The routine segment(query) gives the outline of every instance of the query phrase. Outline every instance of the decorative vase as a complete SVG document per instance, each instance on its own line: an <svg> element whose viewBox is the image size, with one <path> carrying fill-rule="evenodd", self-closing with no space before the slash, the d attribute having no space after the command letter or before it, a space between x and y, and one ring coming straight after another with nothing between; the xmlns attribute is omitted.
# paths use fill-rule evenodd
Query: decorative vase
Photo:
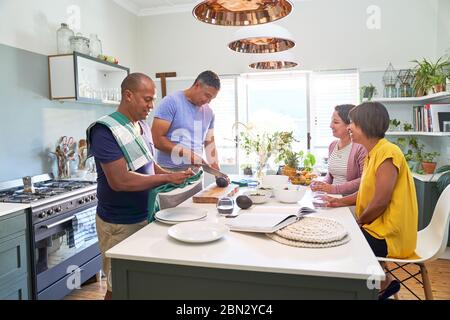
<svg viewBox="0 0 450 320"><path fill-rule="evenodd" d="M436 168L437 163L435 162L422 162L422 166L423 170L426 174L433 174Z"/></svg>

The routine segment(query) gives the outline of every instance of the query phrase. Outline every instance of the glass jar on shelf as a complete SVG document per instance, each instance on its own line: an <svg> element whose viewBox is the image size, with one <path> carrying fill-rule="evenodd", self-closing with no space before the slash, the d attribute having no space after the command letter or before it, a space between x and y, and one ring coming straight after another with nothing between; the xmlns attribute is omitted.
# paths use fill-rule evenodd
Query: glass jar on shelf
<svg viewBox="0 0 450 320"><path fill-rule="evenodd" d="M101 42L98 37L97 34L91 34L90 37L90 55L93 57L98 58L98 56L102 54L102 46Z"/></svg>
<svg viewBox="0 0 450 320"><path fill-rule="evenodd" d="M89 47L90 43L89 39L85 37L83 37L81 33L77 33L77 35L75 36L70 37L70 41L71 47L72 50L83 54L89 55L90 51Z"/></svg>
<svg viewBox="0 0 450 320"><path fill-rule="evenodd" d="M61 27L57 30L57 53L60 54L68 54L72 53L70 38L74 36L74 32L70 29L66 23L61 23Z"/></svg>

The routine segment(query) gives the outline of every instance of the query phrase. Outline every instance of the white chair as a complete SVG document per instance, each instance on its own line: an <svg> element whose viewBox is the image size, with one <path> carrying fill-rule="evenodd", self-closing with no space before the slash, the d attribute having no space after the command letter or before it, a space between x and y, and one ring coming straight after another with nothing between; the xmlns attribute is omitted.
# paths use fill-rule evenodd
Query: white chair
<svg viewBox="0 0 450 320"><path fill-rule="evenodd" d="M450 184L442 193L438 200L431 220L428 226L422 230L418 231L417 244L415 252L421 258L413 260L397 259L377 257L378 261L383 262L391 262L398 266L389 270L386 265L385 270L395 278L408 290L416 297L420 299L411 289L406 286L405 281L414 278L423 285L426 300L432 300L433 296L427 270L425 263L438 259L446 250L449 233L450 211ZM400 268L409 274L409 277L402 280L398 279L392 272ZM416 264L421 269L417 273L413 274L403 267L409 264ZM415 277L421 273L422 281Z"/></svg>

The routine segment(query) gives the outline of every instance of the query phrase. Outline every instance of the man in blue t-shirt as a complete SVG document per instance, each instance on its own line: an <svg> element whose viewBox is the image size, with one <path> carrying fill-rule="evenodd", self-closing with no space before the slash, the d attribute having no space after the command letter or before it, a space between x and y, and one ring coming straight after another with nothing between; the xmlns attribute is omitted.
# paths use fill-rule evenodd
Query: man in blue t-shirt
<svg viewBox="0 0 450 320"><path fill-rule="evenodd" d="M98 201L96 223L100 249L103 260L103 270L108 277L106 299L110 299L112 294L110 264L110 259L105 257L105 252L147 224L148 206L148 193L150 189L166 183L182 183L193 174L191 169L174 173L163 169L151 160L134 171L130 170L119 142L108 126L97 123L90 129L89 140L89 152L94 156L98 174L97 181L97 195ZM121 86L122 98L117 111L127 118L127 125L135 130L135 136L141 136L151 154L148 158L153 159L154 149L149 127L145 120L153 109L156 96L155 83L147 76L140 73L132 73L124 79Z"/></svg>
<svg viewBox="0 0 450 320"><path fill-rule="evenodd" d="M178 91L171 95L164 97L159 106L155 109L154 119L151 130L157 152L157 160L160 165L165 168L176 169L183 169L193 165L208 164L217 169L219 169L216 146L214 140L214 113L208 104L216 97L220 89L220 79L213 71L205 71L199 74L191 87L183 91ZM205 149L206 160L202 157Z"/></svg>
<svg viewBox="0 0 450 320"><path fill-rule="evenodd" d="M157 162L164 168L176 171L203 164L207 164L216 169L220 169L216 145L214 139L214 113L208 104L216 97L220 89L220 79L213 71L205 71L199 74L191 87L183 91L179 91L165 97L155 111L154 118L151 130L157 152ZM182 196L178 198L171 196L168 206L175 206L203 188L200 180L197 185ZM160 205L166 206L164 196L160 195ZM202 157L205 152L206 158Z"/></svg>

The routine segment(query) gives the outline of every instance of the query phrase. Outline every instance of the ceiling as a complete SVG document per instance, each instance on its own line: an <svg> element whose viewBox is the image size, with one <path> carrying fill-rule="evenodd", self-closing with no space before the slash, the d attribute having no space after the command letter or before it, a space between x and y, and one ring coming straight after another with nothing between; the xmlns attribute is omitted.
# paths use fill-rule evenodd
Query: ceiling
<svg viewBox="0 0 450 320"><path fill-rule="evenodd" d="M197 3L201 2L201 0L195 1L197 0L113 0L118 4L129 11L137 15L142 16L154 15L170 13L181 12L188 12L192 10Z"/></svg>
<svg viewBox="0 0 450 320"><path fill-rule="evenodd" d="M202 0L112 0L124 8L133 13L139 16L145 16L163 14L181 12L190 12L194 7L197 3L202 2ZM289 0L292 2L308 1L306 0Z"/></svg>

